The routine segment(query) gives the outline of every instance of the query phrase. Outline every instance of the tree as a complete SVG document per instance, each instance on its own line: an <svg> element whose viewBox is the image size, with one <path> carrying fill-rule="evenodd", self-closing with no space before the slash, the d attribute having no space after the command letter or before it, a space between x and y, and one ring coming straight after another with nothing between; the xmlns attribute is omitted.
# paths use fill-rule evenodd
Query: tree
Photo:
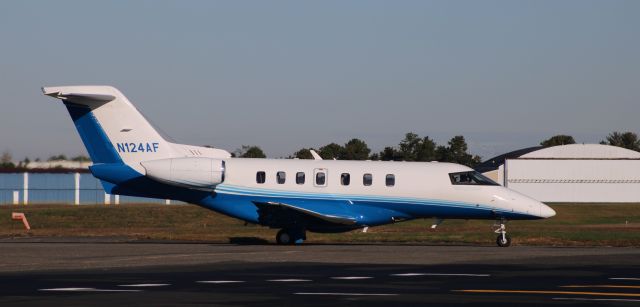
<svg viewBox="0 0 640 307"><path fill-rule="evenodd" d="M548 147L560 145L574 144L576 143L573 137L568 135L556 135L554 136L541 142L540 145L544 147Z"/></svg>
<svg viewBox="0 0 640 307"><path fill-rule="evenodd" d="M365 142L359 139L355 138L347 142L344 147L344 154L340 158L344 160L366 160L369 158L370 150Z"/></svg>
<svg viewBox="0 0 640 307"><path fill-rule="evenodd" d="M452 160L454 160L448 147L442 145L438 145L436 149L436 160L440 162L455 162Z"/></svg>
<svg viewBox="0 0 640 307"><path fill-rule="evenodd" d="M46 160L50 162L52 161L56 161L67 160L67 157L63 154L58 154L60 155L55 155L48 158L50 159Z"/></svg>
<svg viewBox="0 0 640 307"><path fill-rule="evenodd" d="M72 156L71 161L80 162L89 162L92 160L88 157L83 155L79 155L74 157L73 158Z"/></svg>
<svg viewBox="0 0 640 307"><path fill-rule="evenodd" d="M399 143L399 150L393 147L385 147L383 151L378 154L379 158L384 161L432 161L437 159L436 150L436 143L427 136L423 138L421 138L415 133L410 132L405 134L405 138Z"/></svg>
<svg viewBox="0 0 640 307"><path fill-rule="evenodd" d="M235 156L243 158L266 158L266 156L262 149L260 147L256 146L242 145L242 147L234 152Z"/></svg>
<svg viewBox="0 0 640 307"><path fill-rule="evenodd" d="M475 154L475 156L468 153L468 147L465 138L462 136L454 136L448 143L448 147L442 146L438 146L436 150L438 157L438 161L447 162L451 162L461 164L472 167L480 163L481 158Z"/></svg>
<svg viewBox="0 0 640 307"><path fill-rule="evenodd" d="M335 143L331 143L326 145L319 148L319 154L323 159L328 160L338 159L342 157L344 151L344 147Z"/></svg>
<svg viewBox="0 0 640 307"><path fill-rule="evenodd" d="M416 155L417 149L422 141L417 134L410 132L405 134L405 139L401 141L399 145L400 149L399 152L404 160L409 161L416 161Z"/></svg>
<svg viewBox="0 0 640 307"><path fill-rule="evenodd" d="M636 133L630 132L626 132L622 133L615 131L607 136L606 141L602 141L601 144L606 144L614 146L622 147L631 150L640 151L640 142Z"/></svg>
<svg viewBox="0 0 640 307"><path fill-rule="evenodd" d="M0 168L7 169L11 169L15 168L15 164L12 162L12 158L11 154L7 151L4 151L0 157Z"/></svg>
<svg viewBox="0 0 640 307"><path fill-rule="evenodd" d="M385 147L378 155L379 160L386 161L401 161L403 157L402 153L401 153L393 147Z"/></svg>
<svg viewBox="0 0 640 307"><path fill-rule="evenodd" d="M436 160L436 143L427 136L422 138L418 145L415 149L414 154L415 161L432 161Z"/></svg>
<svg viewBox="0 0 640 307"><path fill-rule="evenodd" d="M293 158L304 159L314 159L310 151L310 150L314 148L303 148L297 151L293 154Z"/></svg>
<svg viewBox="0 0 640 307"><path fill-rule="evenodd" d="M26 169L29 163L31 162L29 158L27 157L25 157L24 160L18 162L18 165L15 167L18 169Z"/></svg>

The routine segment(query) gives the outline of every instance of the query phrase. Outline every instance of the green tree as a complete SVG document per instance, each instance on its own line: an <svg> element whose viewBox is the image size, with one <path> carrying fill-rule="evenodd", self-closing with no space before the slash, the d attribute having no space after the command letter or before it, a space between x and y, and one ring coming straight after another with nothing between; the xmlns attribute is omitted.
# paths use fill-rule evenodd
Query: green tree
<svg viewBox="0 0 640 307"><path fill-rule="evenodd" d="M360 139L354 138L347 142L344 147L344 154L339 158L345 160L367 160L371 151L368 147L366 143Z"/></svg>
<svg viewBox="0 0 640 307"><path fill-rule="evenodd" d="M415 133L410 132L405 134L405 138L399 143L399 150L393 147L386 147L383 151L378 154L379 158L384 161L432 161L437 159L436 150L436 143L428 137L421 138Z"/></svg>
<svg viewBox="0 0 640 307"><path fill-rule="evenodd" d="M556 135L554 136L541 142L540 145L544 147L549 147L553 146L562 145L574 144L576 143L573 137L568 135Z"/></svg>
<svg viewBox="0 0 640 307"><path fill-rule="evenodd" d="M608 135L605 141L601 142L601 144L604 144L621 147L632 150L640 151L640 142L636 133L630 132L626 132L622 133L615 131Z"/></svg>
<svg viewBox="0 0 640 307"><path fill-rule="evenodd" d="M294 153L292 158L305 159L313 159L313 157L310 151L310 150L314 148L302 148Z"/></svg>
<svg viewBox="0 0 640 307"><path fill-rule="evenodd" d="M266 156L262 149L257 146L243 145L242 146L239 150L238 148L234 153L236 157L247 158L266 158Z"/></svg>
<svg viewBox="0 0 640 307"><path fill-rule="evenodd" d="M441 145L438 145L436 149L436 160L440 162L454 162L453 156L452 155L449 149L449 147Z"/></svg>
<svg viewBox="0 0 640 307"><path fill-rule="evenodd" d="M468 153L468 147L465 138L462 136L455 136L448 142L448 146L438 146L436 150L438 156L438 160L444 162L451 162L461 164L472 167L480 163L481 158L475 154L475 156Z"/></svg>
<svg viewBox="0 0 640 307"><path fill-rule="evenodd" d="M0 168L5 169L11 169L15 168L15 164L12 162L12 158L11 154L7 151L4 151L0 157Z"/></svg>
<svg viewBox="0 0 640 307"><path fill-rule="evenodd" d="M414 133L410 132L405 134L405 138L400 142L399 147L400 148L399 152L403 160L410 161L416 161L416 155L417 149L420 145L421 141L420 137Z"/></svg>
<svg viewBox="0 0 640 307"><path fill-rule="evenodd" d="M48 158L50 159L46 160L50 162L52 161L56 161L67 160L67 159L66 155L62 154L58 154L60 155L55 155Z"/></svg>
<svg viewBox="0 0 640 307"><path fill-rule="evenodd" d="M385 147L378 155L379 160L386 161L399 161L403 160L403 156L402 153L397 150L393 147Z"/></svg>
<svg viewBox="0 0 640 307"><path fill-rule="evenodd" d="M418 145L415 149L414 154L415 161L432 161L436 160L436 143L427 136L422 138Z"/></svg>
<svg viewBox="0 0 640 307"><path fill-rule="evenodd" d="M29 163L31 162L29 158L27 157L25 157L24 160L18 162L18 165L15 167L18 169L26 169Z"/></svg>
<svg viewBox="0 0 640 307"><path fill-rule="evenodd" d="M335 143L331 143L326 145L319 148L319 152L318 153L323 159L328 160L338 159L342 157L343 155L344 149L345 148L340 145Z"/></svg>
<svg viewBox="0 0 640 307"><path fill-rule="evenodd" d="M72 156L71 161L80 162L89 162L92 160L88 157L83 155L79 155L74 157L73 158Z"/></svg>

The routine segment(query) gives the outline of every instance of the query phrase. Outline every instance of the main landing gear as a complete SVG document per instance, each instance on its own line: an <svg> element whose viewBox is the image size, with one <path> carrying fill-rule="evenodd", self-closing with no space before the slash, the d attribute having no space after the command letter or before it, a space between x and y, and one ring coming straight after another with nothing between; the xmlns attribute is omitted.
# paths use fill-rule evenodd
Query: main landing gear
<svg viewBox="0 0 640 307"><path fill-rule="evenodd" d="M288 228L284 228L277 232L276 239L277 243L281 245L285 245L302 244L306 238L306 233L304 229Z"/></svg>
<svg viewBox="0 0 640 307"><path fill-rule="evenodd" d="M502 219L498 221L497 221L495 225L497 228L494 232L499 234L496 239L496 242L499 247L509 247L511 244L511 240L510 236L507 235L506 230L506 220Z"/></svg>

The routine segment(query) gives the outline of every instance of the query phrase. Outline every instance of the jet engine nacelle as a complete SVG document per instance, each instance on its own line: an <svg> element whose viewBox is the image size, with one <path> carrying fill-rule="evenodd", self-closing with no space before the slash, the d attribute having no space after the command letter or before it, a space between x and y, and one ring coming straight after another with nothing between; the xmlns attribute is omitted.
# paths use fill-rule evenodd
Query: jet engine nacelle
<svg viewBox="0 0 640 307"><path fill-rule="evenodd" d="M225 164L224 160L198 157L188 157L184 158L174 158L146 161L140 163L145 168L147 176L158 181L173 185L203 190L213 190L216 185L224 182Z"/></svg>

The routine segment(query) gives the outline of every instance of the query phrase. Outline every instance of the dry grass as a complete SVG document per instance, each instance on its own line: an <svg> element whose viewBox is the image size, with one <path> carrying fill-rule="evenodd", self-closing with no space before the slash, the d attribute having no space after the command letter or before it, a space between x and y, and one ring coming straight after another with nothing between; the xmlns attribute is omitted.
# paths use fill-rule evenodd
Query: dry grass
<svg viewBox="0 0 640 307"><path fill-rule="evenodd" d="M0 206L0 237L37 236L123 237L127 239L182 240L216 242L273 242L276 230L254 225L246 225L242 222L196 206L186 205L122 205L118 206L88 205L77 206L63 205L40 205L18 206ZM551 206L559 213L556 217L547 220L531 221L513 221L508 224L509 233L514 239L514 244L525 245L604 246L640 246L640 204L559 204ZM416 220L396 224L372 228L366 233L356 231L340 234L308 234L309 243L370 243L391 242L407 244L493 244L496 235L492 231L492 221L462 220L447 220L435 230L430 230L431 220ZM11 220L10 216L13 211L26 213L33 229L27 234L20 222Z"/></svg>

